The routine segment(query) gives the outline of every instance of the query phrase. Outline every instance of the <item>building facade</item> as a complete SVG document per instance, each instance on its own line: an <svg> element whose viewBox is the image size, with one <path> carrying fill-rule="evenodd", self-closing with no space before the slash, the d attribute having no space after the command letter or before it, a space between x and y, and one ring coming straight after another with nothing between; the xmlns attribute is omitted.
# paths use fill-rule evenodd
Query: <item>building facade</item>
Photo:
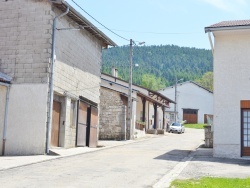
<svg viewBox="0 0 250 188"><path fill-rule="evenodd" d="M165 109L168 108L170 103L175 102L157 92L153 91L137 85L132 85L132 94L133 102L132 106L133 110L132 117L132 125L130 128L127 120L128 112L127 113L128 105L128 82L124 81L114 76L103 74L101 76L101 91L100 114L100 120L99 139L122 140L127 139L131 139L145 136L145 133L149 130L155 133L160 130L163 132L166 127L165 113Z"/></svg>
<svg viewBox="0 0 250 188"><path fill-rule="evenodd" d="M188 82L178 83L176 87L175 86L171 86L161 90L159 92L164 95L169 97L170 99L175 100L175 96L176 96L176 114L175 112L175 105L171 104L169 109L167 109L167 118L169 119L170 123L174 121L175 117L175 113L176 115L176 121L181 121L186 120L188 124L189 123L206 123L206 115L212 115L213 113L213 93L194 82L190 81L186 81Z"/></svg>
<svg viewBox="0 0 250 188"><path fill-rule="evenodd" d="M79 122L77 117L81 111L84 115L88 112L92 114L90 108L97 115L94 111L98 108L100 94L99 90L100 84L100 72L102 48L111 45L115 45L111 40L95 27L79 13L66 3L62 2L55 4L47 0L35 1L37 0L27 0L25 1L0 1L0 23L1 38L0 47L0 62L1 60L0 70L13 78L11 83L7 131L6 136L5 155L13 155L44 154L46 147L46 143L49 142L49 147L63 147L68 148L77 146L77 133ZM66 15L57 20L57 24L55 32L55 53L53 89L52 121L51 128L48 125L49 94L50 90L49 85L52 59L51 56L53 39L53 21L55 17L66 12L68 7L69 11ZM78 108L80 101L84 103L86 107L83 111ZM85 28L81 30L64 30L64 28Z"/></svg>
<svg viewBox="0 0 250 188"><path fill-rule="evenodd" d="M250 111L250 95L249 80L250 56L249 52L250 46L250 20L239 20L237 21L225 21L206 27L205 30L209 35L210 39L212 38L211 33L214 37L214 45L211 41L212 52L213 50L214 72L214 136L213 153L215 157L238 158L246 156L250 156Z"/></svg>

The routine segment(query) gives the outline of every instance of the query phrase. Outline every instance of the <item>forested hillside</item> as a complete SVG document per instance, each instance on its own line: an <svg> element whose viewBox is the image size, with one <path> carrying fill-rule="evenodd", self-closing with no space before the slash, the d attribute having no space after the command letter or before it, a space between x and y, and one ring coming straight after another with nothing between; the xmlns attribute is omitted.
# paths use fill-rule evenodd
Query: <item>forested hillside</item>
<svg viewBox="0 0 250 188"><path fill-rule="evenodd" d="M154 75L156 79L160 79L162 83L166 86L174 84L175 76L179 79L183 77L184 81L191 80L196 80L201 78L203 74L207 72L212 71L212 55L210 50L200 49L185 47L181 47L173 45L164 45L159 46L133 46L133 64L139 64L139 66L133 68L133 83L137 84L142 85L142 79L143 75ZM114 66L118 69L119 77L123 79L128 80L129 68L129 46L125 46L121 47L115 47L103 50L103 63L102 72L110 74L112 66Z"/></svg>

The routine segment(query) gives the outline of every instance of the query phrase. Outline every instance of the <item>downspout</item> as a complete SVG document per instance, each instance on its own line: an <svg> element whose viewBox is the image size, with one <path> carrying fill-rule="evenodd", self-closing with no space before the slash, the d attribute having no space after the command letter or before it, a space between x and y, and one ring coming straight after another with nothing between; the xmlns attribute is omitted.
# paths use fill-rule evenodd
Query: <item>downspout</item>
<svg viewBox="0 0 250 188"><path fill-rule="evenodd" d="M5 84L0 84L1 85L5 85L7 88L6 98L5 109L4 123L3 132L3 141L2 152L2 156L6 155L5 154L5 145L6 141L7 125L8 111L9 95L10 89L10 85L8 84L9 85Z"/></svg>
<svg viewBox="0 0 250 188"><path fill-rule="evenodd" d="M58 19L68 14L69 10L69 5L66 3L63 4L67 6L67 7L66 11L63 13L57 16L53 19L53 23L52 38L52 45L51 62L51 69L49 87L48 105L47 123L46 136L46 154L49 154L50 142L51 128L52 116L53 98L53 89L54 71L55 55L55 51L56 35L55 37L56 31L56 23L57 19ZM65 1L61 1L62 4Z"/></svg>
<svg viewBox="0 0 250 188"><path fill-rule="evenodd" d="M212 33L208 32L208 35L211 48L212 54L213 56L214 54L214 46L212 40L211 34Z"/></svg>

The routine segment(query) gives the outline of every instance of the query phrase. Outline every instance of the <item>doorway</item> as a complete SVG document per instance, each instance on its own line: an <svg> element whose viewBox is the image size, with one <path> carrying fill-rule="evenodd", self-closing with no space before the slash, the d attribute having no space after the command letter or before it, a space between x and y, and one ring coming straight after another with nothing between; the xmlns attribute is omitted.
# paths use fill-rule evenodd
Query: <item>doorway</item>
<svg viewBox="0 0 250 188"><path fill-rule="evenodd" d="M56 101L53 101L53 106L52 119L51 136L51 146L58 147L59 145L59 135L60 121L61 105L61 103Z"/></svg>
<svg viewBox="0 0 250 188"><path fill-rule="evenodd" d="M242 109L241 118L241 135L242 145L241 143L242 147L242 156L250 156L250 109Z"/></svg>

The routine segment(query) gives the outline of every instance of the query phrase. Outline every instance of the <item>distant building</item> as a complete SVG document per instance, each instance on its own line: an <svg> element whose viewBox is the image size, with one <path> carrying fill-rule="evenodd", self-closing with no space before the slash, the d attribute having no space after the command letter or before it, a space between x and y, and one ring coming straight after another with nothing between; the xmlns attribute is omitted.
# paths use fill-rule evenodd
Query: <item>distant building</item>
<svg viewBox="0 0 250 188"><path fill-rule="evenodd" d="M103 139L120 140L125 139L125 134L127 139L131 139L141 137L143 137L149 129L153 132L159 130L163 133L166 128L165 109L169 108L169 104L175 102L159 93L137 85L132 85L133 93L132 92L133 101L132 127L128 126L127 116L128 110L128 82L120 79L115 76L105 74L101 74L101 86L100 109L100 118L99 139Z"/></svg>
<svg viewBox="0 0 250 188"><path fill-rule="evenodd" d="M206 123L206 115L212 115L213 113L213 92L212 92L208 90L196 83L191 81L181 83L177 84L176 90L176 116L177 121L187 120L187 123ZM162 94L169 97L171 100L175 100L175 86L171 86L166 88L159 91ZM174 117L175 115L174 104L170 104L170 108L166 110L167 114L167 118L168 118L170 122L173 122L175 118Z"/></svg>

